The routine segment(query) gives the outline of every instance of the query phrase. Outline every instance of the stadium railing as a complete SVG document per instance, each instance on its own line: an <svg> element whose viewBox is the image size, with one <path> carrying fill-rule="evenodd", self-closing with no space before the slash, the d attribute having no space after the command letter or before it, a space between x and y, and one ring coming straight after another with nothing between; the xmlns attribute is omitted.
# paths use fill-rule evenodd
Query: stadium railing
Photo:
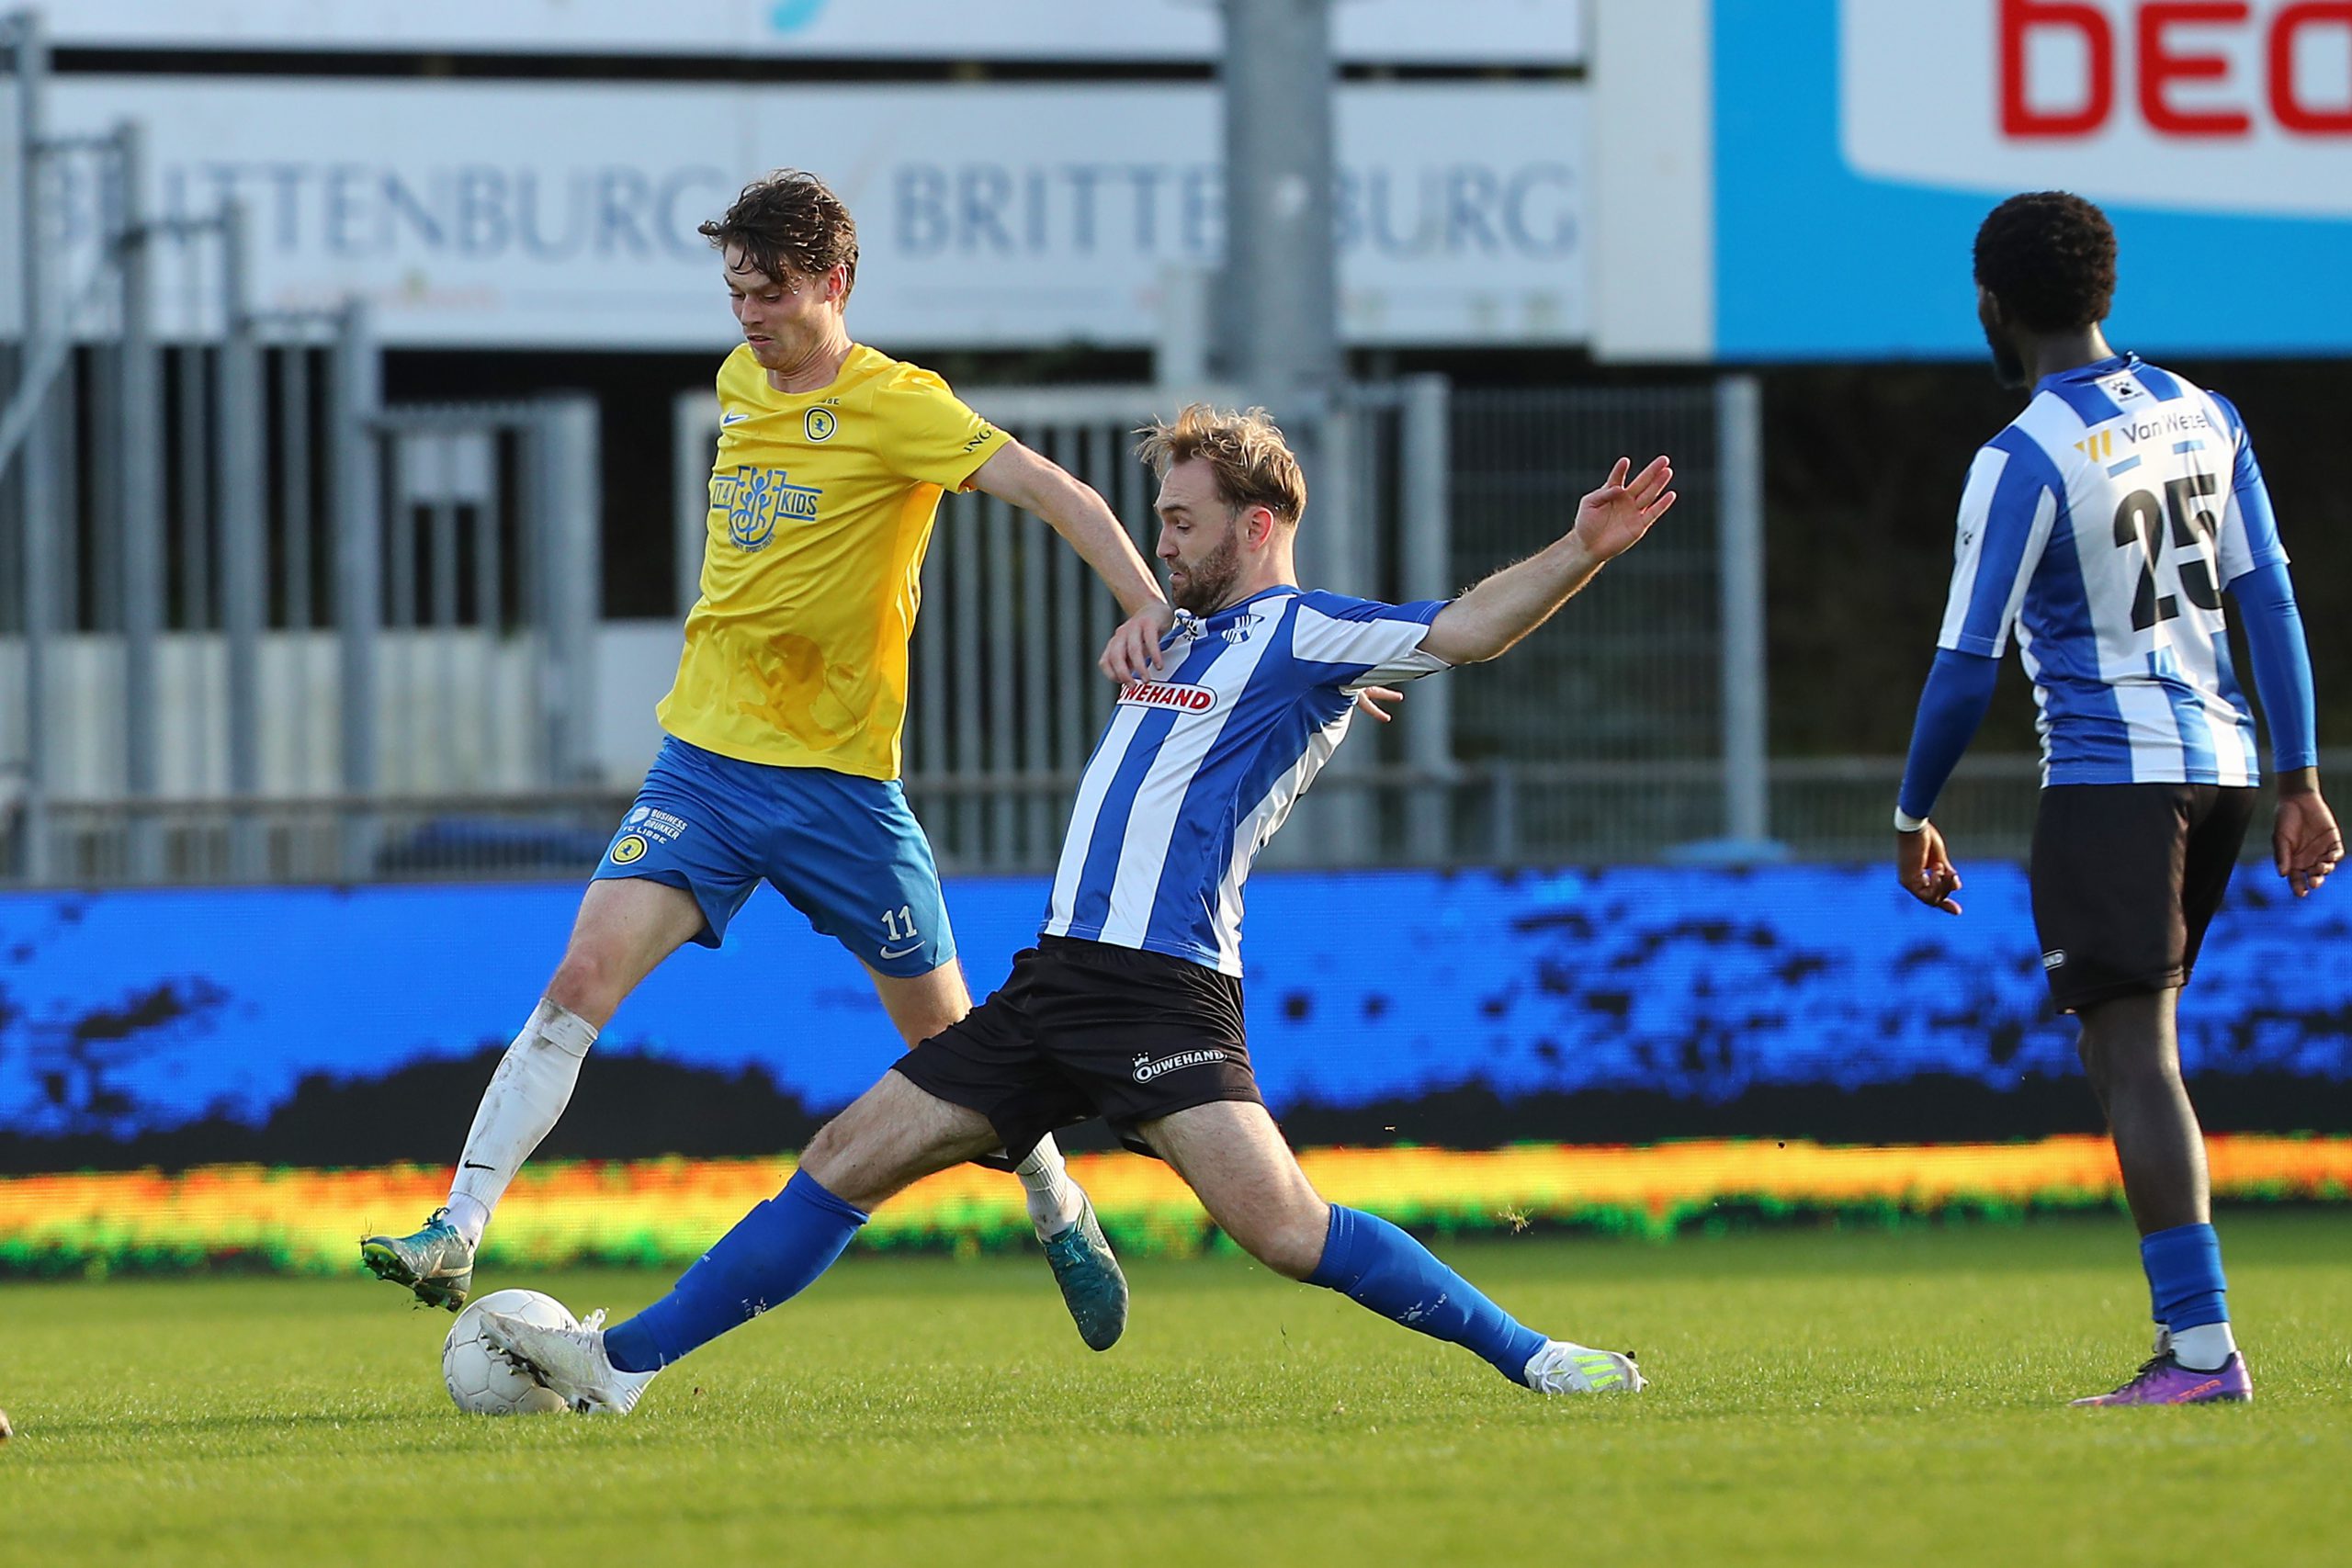
<svg viewBox="0 0 2352 1568"><path fill-rule="evenodd" d="M581 880L594 865L629 802L628 791L594 788L517 795L324 796L266 801L73 802L52 807L53 874L40 884L7 878L0 886L91 886L376 881ZM1261 863L1270 867L1519 866L1738 861L1719 843L1720 801L1712 761L1629 764L1494 761L1436 775L1404 765L1379 765L1319 780L1302 819L1352 800L1354 838L1278 837ZM1060 826L1077 781L1072 772L970 778L910 774L907 789L950 874L1043 874L1053 870L1055 842L1026 830L1033 819ZM1888 853L1887 813L1903 768L1900 757L1779 759L1768 769L1777 841L1753 858L1871 862ZM2029 850L2040 766L2031 756L1989 755L1965 761L1937 811L1963 861L2019 860ZM231 852L233 824L252 821L264 852L257 868L241 873ZM362 814L371 825L372 854L360 876L350 875L346 824ZM137 871L130 849L139 822L150 823L163 855L159 875ZM0 798L0 854L13 864L22 814ZM2352 769L2352 750L2323 753L2324 771ZM2267 836L2249 835L2247 859L2267 858Z"/></svg>

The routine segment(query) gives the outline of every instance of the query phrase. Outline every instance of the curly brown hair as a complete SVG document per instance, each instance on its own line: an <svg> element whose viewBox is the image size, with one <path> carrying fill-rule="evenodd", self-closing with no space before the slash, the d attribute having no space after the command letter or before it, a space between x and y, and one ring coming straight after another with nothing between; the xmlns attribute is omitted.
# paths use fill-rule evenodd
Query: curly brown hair
<svg viewBox="0 0 2352 1568"><path fill-rule="evenodd" d="M719 250L737 246L752 266L780 284L790 277L820 278L838 265L848 268L843 301L854 284L859 252L855 222L846 207L820 176L801 169L782 168L747 185L720 219L700 224L697 231Z"/></svg>
<svg viewBox="0 0 2352 1568"><path fill-rule="evenodd" d="M1303 472L1281 431L1262 406L1238 412L1204 403L1185 405L1172 422L1157 421L1137 430L1136 455L1162 478L1175 465L1199 457L1209 464L1219 497L1232 509L1263 505L1285 524L1296 525L1306 508L1307 493Z"/></svg>

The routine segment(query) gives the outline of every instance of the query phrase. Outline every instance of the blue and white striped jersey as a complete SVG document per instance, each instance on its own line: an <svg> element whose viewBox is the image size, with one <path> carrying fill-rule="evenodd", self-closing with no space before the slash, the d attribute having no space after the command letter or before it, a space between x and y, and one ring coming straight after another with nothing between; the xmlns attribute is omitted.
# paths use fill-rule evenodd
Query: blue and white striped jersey
<svg viewBox="0 0 2352 1568"><path fill-rule="evenodd" d="M2258 777L2254 717L2232 667L2221 591L2248 572L2287 560L2245 429L2229 401L2129 354L2042 378L2024 412L1976 454L1960 508L1955 569L1939 647L1998 658L2013 630L2040 711L2044 784L2139 783L2253 784Z"/></svg>
<svg viewBox="0 0 2352 1568"><path fill-rule="evenodd" d="M1393 605L1284 586L1271 589L1203 618L1182 614L1162 647L1167 671L1161 681L1129 682L1085 771L1065 840L1043 932L1180 956L1238 976L1242 886L1256 856L1343 739L1353 710L1353 692L1449 668L1419 647L1445 600Z"/></svg>

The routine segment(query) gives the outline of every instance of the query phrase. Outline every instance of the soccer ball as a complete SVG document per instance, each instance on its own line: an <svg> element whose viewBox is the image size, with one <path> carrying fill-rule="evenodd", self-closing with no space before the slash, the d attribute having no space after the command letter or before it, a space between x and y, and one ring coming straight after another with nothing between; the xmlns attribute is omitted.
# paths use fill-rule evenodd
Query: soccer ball
<svg viewBox="0 0 2352 1568"><path fill-rule="evenodd" d="M533 1291L511 1289L496 1292L470 1303L460 1312L443 1345L442 1364L445 1384L460 1411L488 1415L540 1414L567 1410L564 1398L515 1370L482 1334L481 1314L488 1309L544 1326L576 1327L574 1316L554 1298Z"/></svg>

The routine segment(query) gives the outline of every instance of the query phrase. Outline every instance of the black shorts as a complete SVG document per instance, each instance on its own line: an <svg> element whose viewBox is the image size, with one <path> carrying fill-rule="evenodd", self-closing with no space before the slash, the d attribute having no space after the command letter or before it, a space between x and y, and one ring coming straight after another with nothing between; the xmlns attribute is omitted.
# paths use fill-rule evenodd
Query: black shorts
<svg viewBox="0 0 2352 1568"><path fill-rule="evenodd" d="M987 1116L1014 1162L1025 1157L1046 1133L1100 1115L1137 1152L1153 1153L1135 1132L1136 1124L1216 1100L1262 1101L1247 1055L1240 980L1196 963L1142 950L1051 936L1018 954L1005 985L963 1020L915 1046L894 1068L927 1093Z"/></svg>
<svg viewBox="0 0 2352 1568"><path fill-rule="evenodd" d="M2075 1011L2120 996L2187 985L2208 926L2222 899L2256 806L2256 788L2177 784L2051 786L2042 791L2032 848L2030 879L2033 913L2052 998L2061 1010Z"/></svg>

